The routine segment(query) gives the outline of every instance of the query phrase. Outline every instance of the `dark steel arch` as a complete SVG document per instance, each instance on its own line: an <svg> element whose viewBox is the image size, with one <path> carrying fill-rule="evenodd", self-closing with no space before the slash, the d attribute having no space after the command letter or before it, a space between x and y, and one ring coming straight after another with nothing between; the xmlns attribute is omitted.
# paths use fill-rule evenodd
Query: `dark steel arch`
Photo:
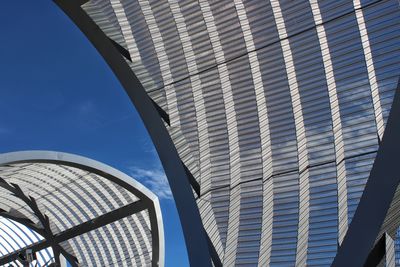
<svg viewBox="0 0 400 267"><path fill-rule="evenodd" d="M10 261L7 259L15 259L20 252L33 247L35 251L49 246L52 242L59 243L78 235L84 231L88 231L126 217L142 210L147 209L149 213L151 227L152 245L152 266L164 266L165 251L164 240L164 233L161 209L157 197L149 190L141 184L124 173L97 161L84 157L67 153L51 151L20 151L0 154L0 166L9 164L22 163L45 163L58 164L78 168L98 175L126 189L131 192L140 199L137 201L100 216L92 220L73 227L53 236L54 240L44 240L24 248L19 251L15 251L11 253L6 257L0 257L0 265ZM30 220L18 220L18 222L33 230ZM0 215L15 221L15 218L7 216L7 212L4 215L0 213ZM36 232L43 235L41 231Z"/></svg>
<svg viewBox="0 0 400 267"><path fill-rule="evenodd" d="M354 267L363 266L366 262L369 254L373 247L378 234L384 221L397 188L400 183L400 171L398 158L400 150L400 125L399 121L400 115L400 80L399 80L388 119L384 135L362 196L346 235L331 266L335 267L350 266Z"/></svg>
<svg viewBox="0 0 400 267"><path fill-rule="evenodd" d="M98 51L110 67L122 85L142 119L157 151L167 176L180 218L186 244L190 265L195 266L204 267L211 266L211 259L206 234L203 227L200 215L192 191L187 174L175 147L155 107L145 91L142 85L114 44L109 39L83 10L80 5L87 1L59 0L53 0L70 18L79 28Z"/></svg>

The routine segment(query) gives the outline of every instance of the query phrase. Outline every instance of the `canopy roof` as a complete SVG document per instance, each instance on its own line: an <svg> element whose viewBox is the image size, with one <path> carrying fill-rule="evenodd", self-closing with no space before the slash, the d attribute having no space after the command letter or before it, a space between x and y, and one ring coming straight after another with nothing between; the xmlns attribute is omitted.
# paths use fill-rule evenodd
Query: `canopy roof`
<svg viewBox="0 0 400 267"><path fill-rule="evenodd" d="M28 151L4 154L0 155L0 216L27 226L18 228L26 235L30 235L43 236L25 243L14 241L13 249L0 249L0 265L13 261L26 255L26 250L30 248L34 252L51 247L54 253L54 260L60 262L60 254L73 266L163 266L164 254L163 226L159 204L157 197L134 179L104 164L82 157L58 152L40 151ZM6 237L5 232L0 229L0 238L23 239L18 232ZM44 253L38 253L37 257L42 257Z"/></svg>

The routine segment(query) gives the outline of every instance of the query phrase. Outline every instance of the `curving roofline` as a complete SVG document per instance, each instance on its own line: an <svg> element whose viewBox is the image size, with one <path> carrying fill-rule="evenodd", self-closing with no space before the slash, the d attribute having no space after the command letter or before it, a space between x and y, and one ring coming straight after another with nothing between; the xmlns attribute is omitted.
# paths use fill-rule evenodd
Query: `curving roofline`
<svg viewBox="0 0 400 267"><path fill-rule="evenodd" d="M152 205L148 207L149 214L152 232L152 258L153 266L164 266L165 260L165 247L164 232L162 214L158 198L157 196L143 185L130 176L110 166L95 160L85 157L73 154L55 151L32 150L30 151L21 151L4 153L0 154L0 166L9 164L22 163L44 163L59 164L77 168L91 172L111 181L121 186L134 194L140 199L150 202ZM157 229L159 231L153 231L153 229Z"/></svg>

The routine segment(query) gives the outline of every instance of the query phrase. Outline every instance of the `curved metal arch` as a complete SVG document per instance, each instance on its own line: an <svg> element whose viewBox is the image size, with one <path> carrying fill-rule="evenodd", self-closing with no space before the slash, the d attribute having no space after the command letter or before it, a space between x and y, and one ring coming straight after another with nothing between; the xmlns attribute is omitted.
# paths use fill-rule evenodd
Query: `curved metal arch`
<svg viewBox="0 0 400 267"><path fill-rule="evenodd" d="M155 107L145 91L142 85L114 44L110 40L83 10L80 5L87 1L57 0L53 0L70 18L83 33L97 50L112 70L125 90L142 119L145 126L151 138L159 156L169 182L179 215L187 249L189 261L191 266L197 266L201 267L212 266L207 237L203 227L199 211L194 198L187 174L175 147Z"/></svg>
<svg viewBox="0 0 400 267"><path fill-rule="evenodd" d="M146 203L149 214L151 226L152 244L152 258L153 266L164 266L165 256L165 246L164 233L161 209L157 196L148 189L128 175L112 167L91 159L85 157L67 153L52 151L21 151L17 152L13 152L0 154L0 166L19 163L47 163L63 165L78 168L98 175L126 189L131 192ZM29 228L31 226L27 223L19 222ZM153 230L157 228L157 232Z"/></svg>
<svg viewBox="0 0 400 267"><path fill-rule="evenodd" d="M346 235L331 266L335 267L346 266L352 266L357 267L365 264L371 250L373 249L375 241L389 209L397 188L400 183L400 178L398 157L400 149L400 125L399 121L400 115L400 79L395 93L390 113L383 138L363 193L353 218Z"/></svg>

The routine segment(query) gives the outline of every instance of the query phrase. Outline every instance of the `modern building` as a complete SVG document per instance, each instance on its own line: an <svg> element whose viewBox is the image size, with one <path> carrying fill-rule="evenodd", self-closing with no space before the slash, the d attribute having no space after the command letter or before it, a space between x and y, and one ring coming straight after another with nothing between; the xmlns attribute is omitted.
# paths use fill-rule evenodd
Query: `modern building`
<svg viewBox="0 0 400 267"><path fill-rule="evenodd" d="M86 158L65 153L46 151L25 151L0 154L0 266L146 266L164 266L164 233L160 207L157 197L142 185L130 177L108 166Z"/></svg>
<svg viewBox="0 0 400 267"><path fill-rule="evenodd" d="M391 146L383 137L400 75L400 10L398 0L323 0L319 1L259 0L195 1L93 0L87 1L55 0L58 4L90 40L117 76L144 121L166 171L181 219L191 266L211 266L211 260L215 266L322 266L343 263L343 255L351 255L348 266L357 266L364 263L369 252L382 242L384 258L379 252L378 260L384 259L388 266L394 265L394 241L397 223L392 217L381 227L397 184L391 185L392 191L377 189L382 195L371 208L371 219L365 216L368 201L374 198L371 181L390 179L379 173L382 160L376 160L376 171L371 172L375 159L386 159ZM393 176L390 160L387 176ZM368 241L359 239L362 232ZM358 227L364 219L365 228Z"/></svg>

